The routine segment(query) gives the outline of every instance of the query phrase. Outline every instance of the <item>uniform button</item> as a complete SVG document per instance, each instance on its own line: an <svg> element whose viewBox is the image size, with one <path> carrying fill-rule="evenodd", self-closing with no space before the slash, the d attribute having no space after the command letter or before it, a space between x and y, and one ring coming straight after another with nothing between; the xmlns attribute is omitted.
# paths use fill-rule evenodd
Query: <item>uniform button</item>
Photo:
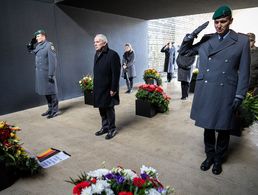
<svg viewBox="0 0 258 195"><path fill-rule="evenodd" d="M206 80L203 82L208 83L208 81Z"/></svg>
<svg viewBox="0 0 258 195"><path fill-rule="evenodd" d="M220 86L223 86L225 84L221 83L220 82Z"/></svg>
<svg viewBox="0 0 258 195"><path fill-rule="evenodd" d="M228 61L226 58L225 62L227 63Z"/></svg>
<svg viewBox="0 0 258 195"><path fill-rule="evenodd" d="M209 72L211 70L208 69L205 71Z"/></svg>
<svg viewBox="0 0 258 195"><path fill-rule="evenodd" d="M208 58L209 62L212 58L210 57Z"/></svg>
<svg viewBox="0 0 258 195"><path fill-rule="evenodd" d="M222 74L223 74L227 73L223 71Z"/></svg>

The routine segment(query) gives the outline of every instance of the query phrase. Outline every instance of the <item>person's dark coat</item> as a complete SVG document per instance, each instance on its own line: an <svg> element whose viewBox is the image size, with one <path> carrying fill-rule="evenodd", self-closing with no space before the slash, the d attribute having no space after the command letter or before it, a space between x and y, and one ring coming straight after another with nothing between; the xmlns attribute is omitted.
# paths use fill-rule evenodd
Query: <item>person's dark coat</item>
<svg viewBox="0 0 258 195"><path fill-rule="evenodd" d="M249 89L253 89L257 87L258 87L258 47L254 47L256 48L251 49L251 57L250 74L250 80Z"/></svg>
<svg viewBox="0 0 258 195"><path fill-rule="evenodd" d="M239 97L244 98L248 89L250 64L250 48L248 38L246 35L235 33L232 29L222 42L219 42L217 34L205 35L199 43L193 45L193 39L188 36L185 37L181 49L183 54L194 55L199 54L200 58L199 73L197 77L193 102L190 117L194 120L197 126L209 129L224 130L228 130L232 128L233 122L233 111L232 106L235 97Z"/></svg>
<svg viewBox="0 0 258 195"><path fill-rule="evenodd" d="M129 51L131 52L125 52L123 55L123 57L122 64L126 64L127 65L127 69L125 71L123 68L123 75L126 72L128 76L128 78L132 78L136 77L135 59L135 56L134 51Z"/></svg>
<svg viewBox="0 0 258 195"><path fill-rule="evenodd" d="M169 49L166 44L163 48L162 46L161 52L165 53L164 68L164 72L167 72L168 71L169 57L170 56Z"/></svg>
<svg viewBox="0 0 258 195"><path fill-rule="evenodd" d="M33 51L35 54L35 72L36 76L35 85L35 91L40 95L46 95L57 94L57 85L55 76L56 72L57 62L56 53L54 47L52 43L47 41L38 44L34 50ZM53 76L54 82L49 82L48 78L51 76L52 78Z"/></svg>
<svg viewBox="0 0 258 195"><path fill-rule="evenodd" d="M94 107L99 107L103 108L107 107L111 107L119 104L119 85L120 73L121 65L119 55L114 51L108 48L108 46L106 45L100 55L96 53L94 59L94 85L93 89L94 101ZM110 91L116 92L116 94L112 97L111 98Z"/></svg>

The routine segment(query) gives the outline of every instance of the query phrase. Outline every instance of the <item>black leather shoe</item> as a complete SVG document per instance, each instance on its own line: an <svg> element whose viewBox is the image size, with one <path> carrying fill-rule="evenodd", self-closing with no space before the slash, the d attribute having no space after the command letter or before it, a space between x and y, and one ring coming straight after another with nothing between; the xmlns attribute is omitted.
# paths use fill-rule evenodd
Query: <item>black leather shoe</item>
<svg viewBox="0 0 258 195"><path fill-rule="evenodd" d="M49 114L47 117L48 119L56 117L58 114L58 112L56 112Z"/></svg>
<svg viewBox="0 0 258 195"><path fill-rule="evenodd" d="M97 136L98 136L108 133L108 129L104 129L102 128L94 134Z"/></svg>
<svg viewBox="0 0 258 195"><path fill-rule="evenodd" d="M108 139L106 140L113 138L117 133L117 129L112 129L112 131L111 129L105 137L105 139Z"/></svg>
<svg viewBox="0 0 258 195"><path fill-rule="evenodd" d="M212 158L206 158L205 161L203 161L200 167L200 168L202 171L206 171L210 169L211 165L214 163L214 159Z"/></svg>
<svg viewBox="0 0 258 195"><path fill-rule="evenodd" d="M222 171L222 163L218 162L214 162L213 168L212 169L212 173L216 175L219 175Z"/></svg>
<svg viewBox="0 0 258 195"><path fill-rule="evenodd" d="M50 114L52 112L50 111L49 110L41 114L41 116L46 116Z"/></svg>

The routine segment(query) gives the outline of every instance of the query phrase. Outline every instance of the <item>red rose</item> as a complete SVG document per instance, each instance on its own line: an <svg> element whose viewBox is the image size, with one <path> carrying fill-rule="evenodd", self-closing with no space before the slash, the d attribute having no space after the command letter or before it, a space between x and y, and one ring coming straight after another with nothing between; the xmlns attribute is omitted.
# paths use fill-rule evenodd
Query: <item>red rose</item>
<svg viewBox="0 0 258 195"><path fill-rule="evenodd" d="M160 93L164 92L163 91L163 89L162 88L158 86L155 90Z"/></svg>
<svg viewBox="0 0 258 195"><path fill-rule="evenodd" d="M92 178L94 179L91 179L91 183L96 184L96 180L97 182L96 178Z"/></svg>
<svg viewBox="0 0 258 195"><path fill-rule="evenodd" d="M119 192L119 194L117 195L133 195L133 193L131 192Z"/></svg>
<svg viewBox="0 0 258 195"><path fill-rule="evenodd" d="M138 187L141 188L144 184L145 182L146 181L141 178L134 178L133 180L133 184Z"/></svg>
<svg viewBox="0 0 258 195"><path fill-rule="evenodd" d="M89 182L85 181L82 182L77 184L73 189L73 194L76 195L80 195L82 190L85 188L89 187L91 184Z"/></svg>

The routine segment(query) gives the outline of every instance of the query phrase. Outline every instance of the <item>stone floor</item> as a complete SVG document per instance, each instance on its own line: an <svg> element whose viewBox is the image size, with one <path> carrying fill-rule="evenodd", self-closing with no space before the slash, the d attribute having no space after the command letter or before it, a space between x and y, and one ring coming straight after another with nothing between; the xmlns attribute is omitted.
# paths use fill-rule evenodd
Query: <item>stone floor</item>
<svg viewBox="0 0 258 195"><path fill-rule="evenodd" d="M124 94L125 89L121 89L121 104L116 107L116 118L119 134L111 140L105 140L103 136L98 137L93 134L100 128L100 117L97 109L85 104L82 97L60 102L61 115L49 120L39 115L46 110L46 106L39 107L5 115L0 116L0 120L5 120L9 123L17 125L23 129L19 134L26 149L38 154L51 147L63 150L71 154L71 158L43 171L40 175L29 178L21 178L12 186L0 192L0 195L32 195L36 194L43 195L67 195L72 194L72 185L64 181L70 177L75 177L83 171L89 171L102 167L103 161L108 169L118 165L138 171L142 165L154 167L159 173L159 177L163 184L173 186L177 195L205 195L209 194L230 195L258 195L258 123L245 130L241 138L232 136L227 160L223 166L223 173L218 176L212 174L211 170L204 172L199 169L200 163L205 159L203 144L203 129L194 126L193 120L188 119L192 101L192 94L187 101L180 100L180 84L175 79L170 83L163 85L164 89L172 98L169 112L165 114L159 114L152 118L147 118L135 115L135 92L131 94Z"/></svg>

